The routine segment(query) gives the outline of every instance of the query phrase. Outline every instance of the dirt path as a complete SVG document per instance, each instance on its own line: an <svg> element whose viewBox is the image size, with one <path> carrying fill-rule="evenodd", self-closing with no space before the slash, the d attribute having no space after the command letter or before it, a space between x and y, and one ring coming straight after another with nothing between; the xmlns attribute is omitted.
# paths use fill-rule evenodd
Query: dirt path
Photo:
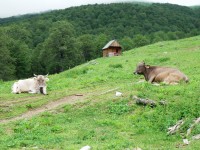
<svg viewBox="0 0 200 150"><path fill-rule="evenodd" d="M76 94L78 95L74 95L66 97L65 97L56 101L51 102L38 108L31 110L22 114L22 115L12 118L1 120L0 121L1 124L4 124L12 121L16 121L18 120L27 118L27 119L39 114L43 112L51 110L58 107L59 106L63 105L64 104L73 104L77 102L80 102L84 100L85 96L81 95L80 95Z"/></svg>

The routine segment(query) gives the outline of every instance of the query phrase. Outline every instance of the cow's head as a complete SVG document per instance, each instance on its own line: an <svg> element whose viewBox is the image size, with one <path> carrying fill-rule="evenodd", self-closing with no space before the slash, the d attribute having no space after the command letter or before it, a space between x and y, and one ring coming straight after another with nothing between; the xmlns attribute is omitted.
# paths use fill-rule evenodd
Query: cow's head
<svg viewBox="0 0 200 150"><path fill-rule="evenodd" d="M146 66L144 61L140 63L137 65L135 72L134 70L134 74L144 74L144 73L147 67L148 69L149 67L147 64Z"/></svg>
<svg viewBox="0 0 200 150"><path fill-rule="evenodd" d="M45 75L35 75L34 73L34 79L37 83L40 89L41 88L42 88L46 86L46 82L49 81L48 76L48 74L44 76Z"/></svg>

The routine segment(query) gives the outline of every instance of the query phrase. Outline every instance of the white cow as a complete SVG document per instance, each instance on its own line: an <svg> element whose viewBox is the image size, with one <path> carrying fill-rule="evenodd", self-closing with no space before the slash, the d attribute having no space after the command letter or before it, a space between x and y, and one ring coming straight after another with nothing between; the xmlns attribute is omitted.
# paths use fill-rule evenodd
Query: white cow
<svg viewBox="0 0 200 150"><path fill-rule="evenodd" d="M48 73L46 76L40 75L36 75L34 74L35 77L23 80L20 80L14 83L12 87L12 93L18 94L21 93L41 93L46 95L47 94L46 87L47 87L46 85L46 81L49 81L48 77Z"/></svg>

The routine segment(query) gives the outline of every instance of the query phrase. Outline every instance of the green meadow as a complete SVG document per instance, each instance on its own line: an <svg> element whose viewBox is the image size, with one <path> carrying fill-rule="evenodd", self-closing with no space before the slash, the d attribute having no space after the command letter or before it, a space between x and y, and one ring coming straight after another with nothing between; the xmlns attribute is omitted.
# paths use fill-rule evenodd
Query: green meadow
<svg viewBox="0 0 200 150"><path fill-rule="evenodd" d="M48 95L32 94L11 94L11 86L15 81L4 82L0 80L0 120L7 119L19 116L28 111L36 109L50 102L75 94L82 94L85 99L74 103L67 103L53 110L42 113L29 119L24 119L4 124L0 124L0 150L15 149L51 149L58 150L62 149L71 150L77 150L86 145L90 145L93 150L127 150L139 147L143 150L174 150L176 149L199 150L200 144L200 140L191 140L192 135L200 134L200 125L196 125L188 139L191 141L189 145L184 146L182 140L194 119L200 117L200 36L174 41L160 42L155 44L133 49L129 51L124 52L122 56L106 58L99 58L58 74L49 76L48 89ZM154 65L174 67L179 69L187 75L190 79L189 83L181 83L178 85L164 85L156 86L146 82L139 82L145 77L133 74L137 64L143 60L150 65ZM148 98L158 102L163 99L167 102L166 106L158 106L154 108L136 105L133 96L137 96L141 98ZM167 129L181 119L185 119L185 123L175 135L167 135ZM122 92L124 96L118 97L114 96L116 91Z"/></svg>

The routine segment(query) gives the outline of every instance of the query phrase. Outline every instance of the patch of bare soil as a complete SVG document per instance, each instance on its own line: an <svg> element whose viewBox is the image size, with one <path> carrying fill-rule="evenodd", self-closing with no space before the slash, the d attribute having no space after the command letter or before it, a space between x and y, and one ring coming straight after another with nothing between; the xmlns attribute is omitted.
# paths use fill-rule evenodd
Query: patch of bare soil
<svg viewBox="0 0 200 150"><path fill-rule="evenodd" d="M199 49L200 47L200 46L197 46L193 47L186 49L190 51L195 51Z"/></svg>
<svg viewBox="0 0 200 150"><path fill-rule="evenodd" d="M9 122L27 118L28 119L43 112L48 111L65 104L73 104L77 102L80 102L84 100L85 96L84 96L81 94L75 94L77 95L68 96L64 98L60 99L56 101L51 102L38 108L31 110L30 110L27 112L19 116L12 118L1 120L0 121L1 124L9 123Z"/></svg>
<svg viewBox="0 0 200 150"><path fill-rule="evenodd" d="M21 105L19 104L29 103L29 101L33 101L31 100L41 98L41 96L33 96L35 97L30 96L32 97L27 97L19 98L7 101L3 101L0 105L0 107L7 107L17 104Z"/></svg>

